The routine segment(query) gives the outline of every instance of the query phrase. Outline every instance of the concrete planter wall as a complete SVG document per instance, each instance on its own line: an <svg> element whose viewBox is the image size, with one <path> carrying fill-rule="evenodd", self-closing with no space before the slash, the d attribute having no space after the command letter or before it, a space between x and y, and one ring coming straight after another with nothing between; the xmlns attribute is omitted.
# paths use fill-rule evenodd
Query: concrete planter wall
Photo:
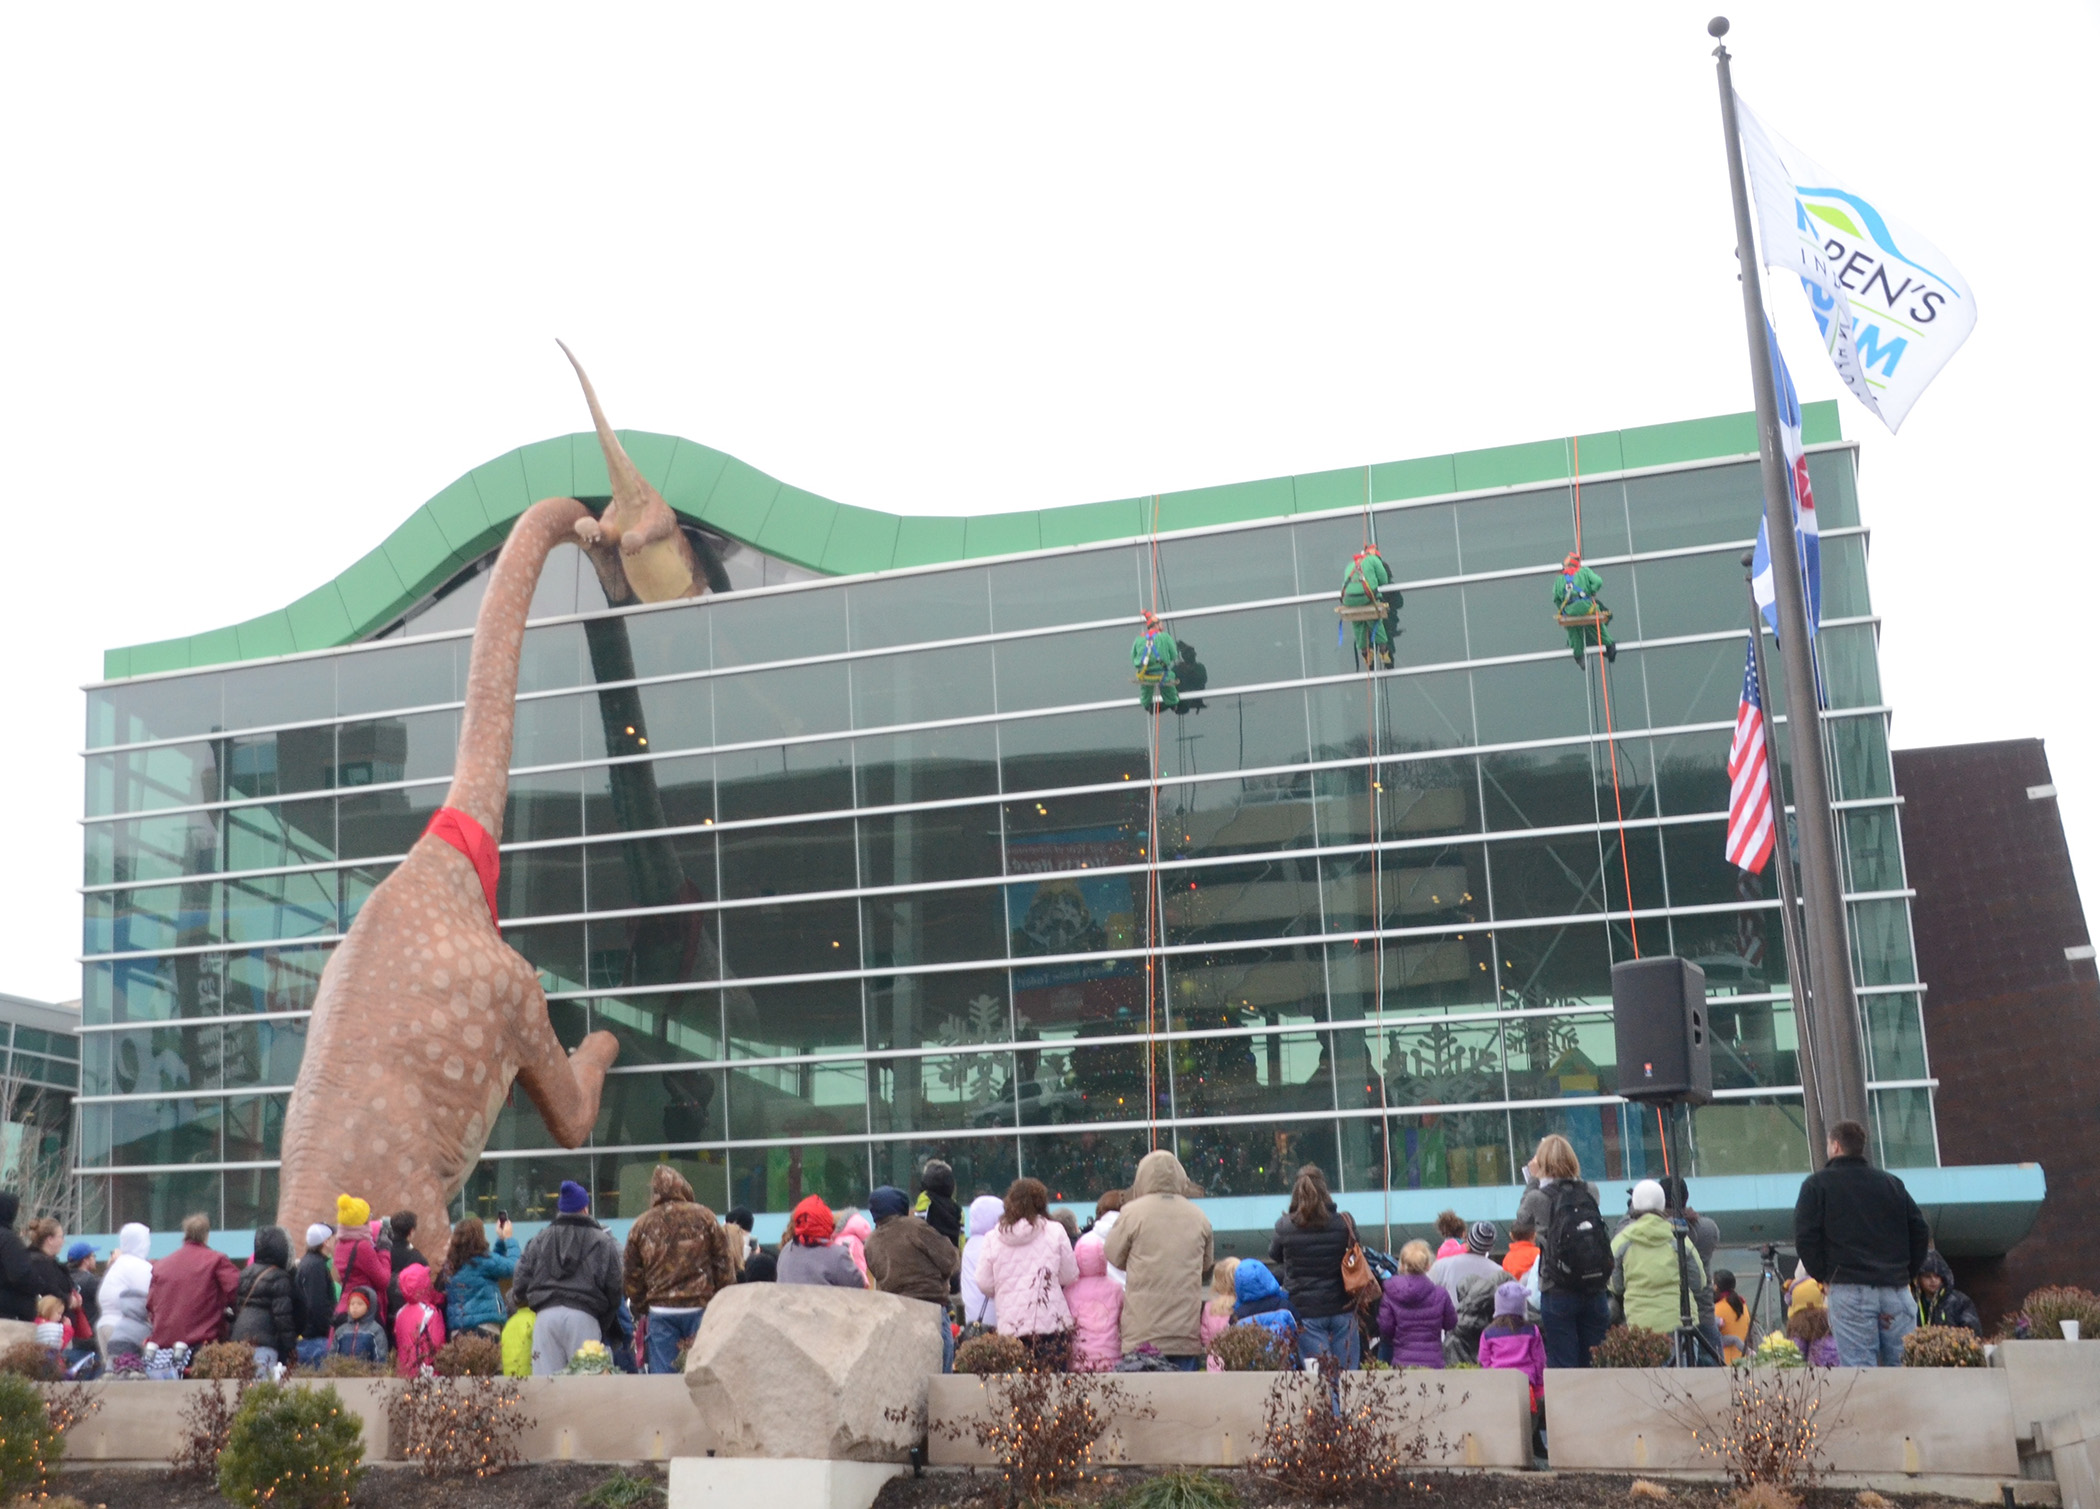
<svg viewBox="0 0 2100 1509"><path fill-rule="evenodd" d="M679 1455L702 1456L710 1443L681 1376L611 1376L520 1379L526 1411L537 1423L518 1440L524 1461L629 1462L666 1460ZM70 1433L66 1458L69 1466L168 1463L182 1447L181 1416L190 1401L213 1384L184 1382L122 1382L101 1388L102 1408ZM386 1410L401 1384L393 1379L329 1379L346 1406L362 1421L366 1461L381 1462L392 1456Z"/></svg>
<svg viewBox="0 0 2100 1509"><path fill-rule="evenodd" d="M1992 1355L1992 1368L2003 1372L2008 1383L2012 1413L2020 1437L2031 1437L2036 1425L2100 1404L2100 1341L2011 1341L1997 1344Z"/></svg>
<svg viewBox="0 0 2100 1509"><path fill-rule="evenodd" d="M1216 1466L1238 1465L1260 1448L1267 1399L1275 1373L1183 1374L1109 1374L1131 1400L1131 1412L1119 1413L1097 1450L1097 1461L1110 1464ZM1432 1451L1425 1466L1531 1466L1529 1386L1523 1375L1505 1370L1405 1370L1394 1373L1352 1375L1353 1381L1384 1390L1404 1390L1419 1416L1435 1415L1428 1425ZM986 1381L967 1374L932 1378L929 1391L929 1460L936 1465L988 1465L993 1459L969 1434L970 1425L987 1414ZM1426 1402L1415 1397L1416 1385L1426 1381L1431 1393ZM962 1439L952 1439L943 1426L961 1427Z"/></svg>
<svg viewBox="0 0 2100 1509"><path fill-rule="evenodd" d="M2011 1397L2001 1369L1838 1369L1827 1370L1821 1415L1825 1454L1834 1472L1845 1475L2019 1478ZM1546 1404L1551 1462L1556 1470L1717 1473L1723 1464L1702 1454L1682 1418L1688 1409L1669 1403L1672 1393L1690 1401L1691 1410L1718 1422L1729 1414L1732 1374L1725 1370L1584 1369L1547 1371Z"/></svg>

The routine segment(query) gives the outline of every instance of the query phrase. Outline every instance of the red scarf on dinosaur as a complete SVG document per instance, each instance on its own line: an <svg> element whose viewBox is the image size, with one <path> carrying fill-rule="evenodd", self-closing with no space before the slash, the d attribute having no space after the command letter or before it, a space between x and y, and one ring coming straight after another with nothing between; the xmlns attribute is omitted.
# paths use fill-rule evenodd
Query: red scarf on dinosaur
<svg viewBox="0 0 2100 1509"><path fill-rule="evenodd" d="M478 821L463 811L450 807L440 807L433 815L425 831L449 844L470 860L481 882L492 922L500 927L497 911L497 893L500 870L500 860L496 843Z"/></svg>

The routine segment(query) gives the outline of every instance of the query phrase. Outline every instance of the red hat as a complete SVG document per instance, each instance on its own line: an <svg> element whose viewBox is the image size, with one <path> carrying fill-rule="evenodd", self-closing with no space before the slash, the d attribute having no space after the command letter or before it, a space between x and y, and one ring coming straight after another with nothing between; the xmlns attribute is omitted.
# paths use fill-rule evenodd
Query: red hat
<svg viewBox="0 0 2100 1509"><path fill-rule="evenodd" d="M1565 558L1563 564L1564 569L1572 570L1580 567L1582 563L1579 553L1571 551Z"/></svg>
<svg viewBox="0 0 2100 1509"><path fill-rule="evenodd" d="M790 1229L793 1240L802 1246L821 1246L829 1243L835 1230L835 1223L832 1211L820 1196L810 1195L798 1204L791 1214Z"/></svg>
<svg viewBox="0 0 2100 1509"><path fill-rule="evenodd" d="M1141 610L1142 618L1147 625L1155 628L1159 626L1160 622L1155 612L1148 610Z"/></svg>

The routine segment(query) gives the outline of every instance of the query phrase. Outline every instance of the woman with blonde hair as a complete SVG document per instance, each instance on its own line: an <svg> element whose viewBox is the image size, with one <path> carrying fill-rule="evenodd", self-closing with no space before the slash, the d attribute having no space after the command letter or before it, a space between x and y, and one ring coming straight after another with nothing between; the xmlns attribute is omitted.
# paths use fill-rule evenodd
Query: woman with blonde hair
<svg viewBox="0 0 2100 1509"><path fill-rule="evenodd" d="M1579 1159L1566 1137L1553 1132L1542 1137L1524 1170L1525 1189L1516 1214L1535 1223L1540 1254L1537 1266L1541 1322L1549 1367L1588 1367L1591 1350L1603 1340L1610 1324L1610 1304L1607 1290L1613 1267L1609 1233L1599 1209L1596 1185L1583 1180Z"/></svg>
<svg viewBox="0 0 2100 1509"><path fill-rule="evenodd" d="M1213 1268L1212 1297L1205 1305L1200 1323L1199 1338L1207 1354L1212 1342L1232 1324L1232 1313L1236 1303L1235 1275L1240 1259L1229 1256L1218 1259ZM1207 1355L1206 1369L1211 1372L1224 1371L1222 1359L1214 1355Z"/></svg>

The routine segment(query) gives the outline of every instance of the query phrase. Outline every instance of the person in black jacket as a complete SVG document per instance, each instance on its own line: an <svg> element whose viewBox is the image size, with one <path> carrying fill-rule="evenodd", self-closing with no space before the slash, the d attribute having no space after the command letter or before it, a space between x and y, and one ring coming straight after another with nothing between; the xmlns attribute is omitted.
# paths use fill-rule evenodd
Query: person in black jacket
<svg viewBox="0 0 2100 1509"><path fill-rule="evenodd" d="M1281 1281L1298 1324L1298 1344L1301 1361L1323 1356L1332 1356L1344 1372L1359 1368L1361 1340L1356 1307L1343 1282L1342 1261L1355 1235L1346 1217L1338 1213L1322 1169L1310 1164L1299 1169L1287 1213L1278 1220L1269 1251L1270 1264Z"/></svg>
<svg viewBox="0 0 2100 1509"><path fill-rule="evenodd" d="M318 1367L326 1357L337 1296L330 1250L336 1228L321 1222L308 1227L305 1235L306 1249L293 1276L298 1322L297 1356L301 1367Z"/></svg>
<svg viewBox="0 0 2100 1509"><path fill-rule="evenodd" d="M1947 1262L1937 1251L1928 1251L1914 1286L1917 1296L1917 1322L1919 1326L1962 1326L1981 1337L1982 1329L1978 1308L1970 1297L1954 1287L1955 1278Z"/></svg>
<svg viewBox="0 0 2100 1509"><path fill-rule="evenodd" d="M100 1279L96 1268L94 1249L90 1243L76 1240L66 1251L65 1260L69 1275L81 1297L82 1307L91 1329L100 1324L99 1298Z"/></svg>
<svg viewBox="0 0 2100 1509"><path fill-rule="evenodd" d="M36 1322L36 1301L40 1295L31 1272L29 1248L13 1227L19 1211L19 1196L12 1191L0 1191L0 1318Z"/></svg>
<svg viewBox="0 0 2100 1509"><path fill-rule="evenodd" d="M1867 1131L1859 1122L1844 1120L1830 1127L1827 1165L1802 1181L1795 1213L1795 1238L1802 1266L1824 1288L1831 1329L1842 1366L1901 1366L1904 1339L1918 1322L1910 1284L1924 1269L1931 1239L1924 1218L1899 1178L1871 1166L1865 1158Z"/></svg>
<svg viewBox="0 0 2100 1509"><path fill-rule="evenodd" d="M299 1331L297 1296L289 1270L290 1257L288 1236L281 1227L271 1226L257 1230L251 1262L241 1276L233 1301L235 1315L230 1340L249 1343L256 1348L257 1377L268 1378L277 1362L296 1360Z"/></svg>
<svg viewBox="0 0 2100 1509"><path fill-rule="evenodd" d="M69 1310L74 1306L76 1291L71 1277L60 1257L64 1240L62 1224L52 1217L40 1217L29 1224L22 1237L28 1249L32 1289L36 1296L50 1295L58 1299L63 1307Z"/></svg>
<svg viewBox="0 0 2100 1509"><path fill-rule="evenodd" d="M585 1342L598 1341L611 1348L619 1341L619 1310L624 1298L621 1250L615 1241L588 1213L589 1193L574 1181L561 1184L556 1218L528 1243L514 1271L512 1297L514 1304L537 1311L533 1330L532 1366L535 1377L562 1373L571 1357Z"/></svg>
<svg viewBox="0 0 2100 1509"><path fill-rule="evenodd" d="M417 1212L402 1209L389 1217L386 1246L391 1258L391 1275L388 1287L388 1316L398 1315L404 1301L400 1287L400 1275L410 1266L420 1264L435 1275L440 1265L431 1264L413 1245L412 1238L418 1223Z"/></svg>

